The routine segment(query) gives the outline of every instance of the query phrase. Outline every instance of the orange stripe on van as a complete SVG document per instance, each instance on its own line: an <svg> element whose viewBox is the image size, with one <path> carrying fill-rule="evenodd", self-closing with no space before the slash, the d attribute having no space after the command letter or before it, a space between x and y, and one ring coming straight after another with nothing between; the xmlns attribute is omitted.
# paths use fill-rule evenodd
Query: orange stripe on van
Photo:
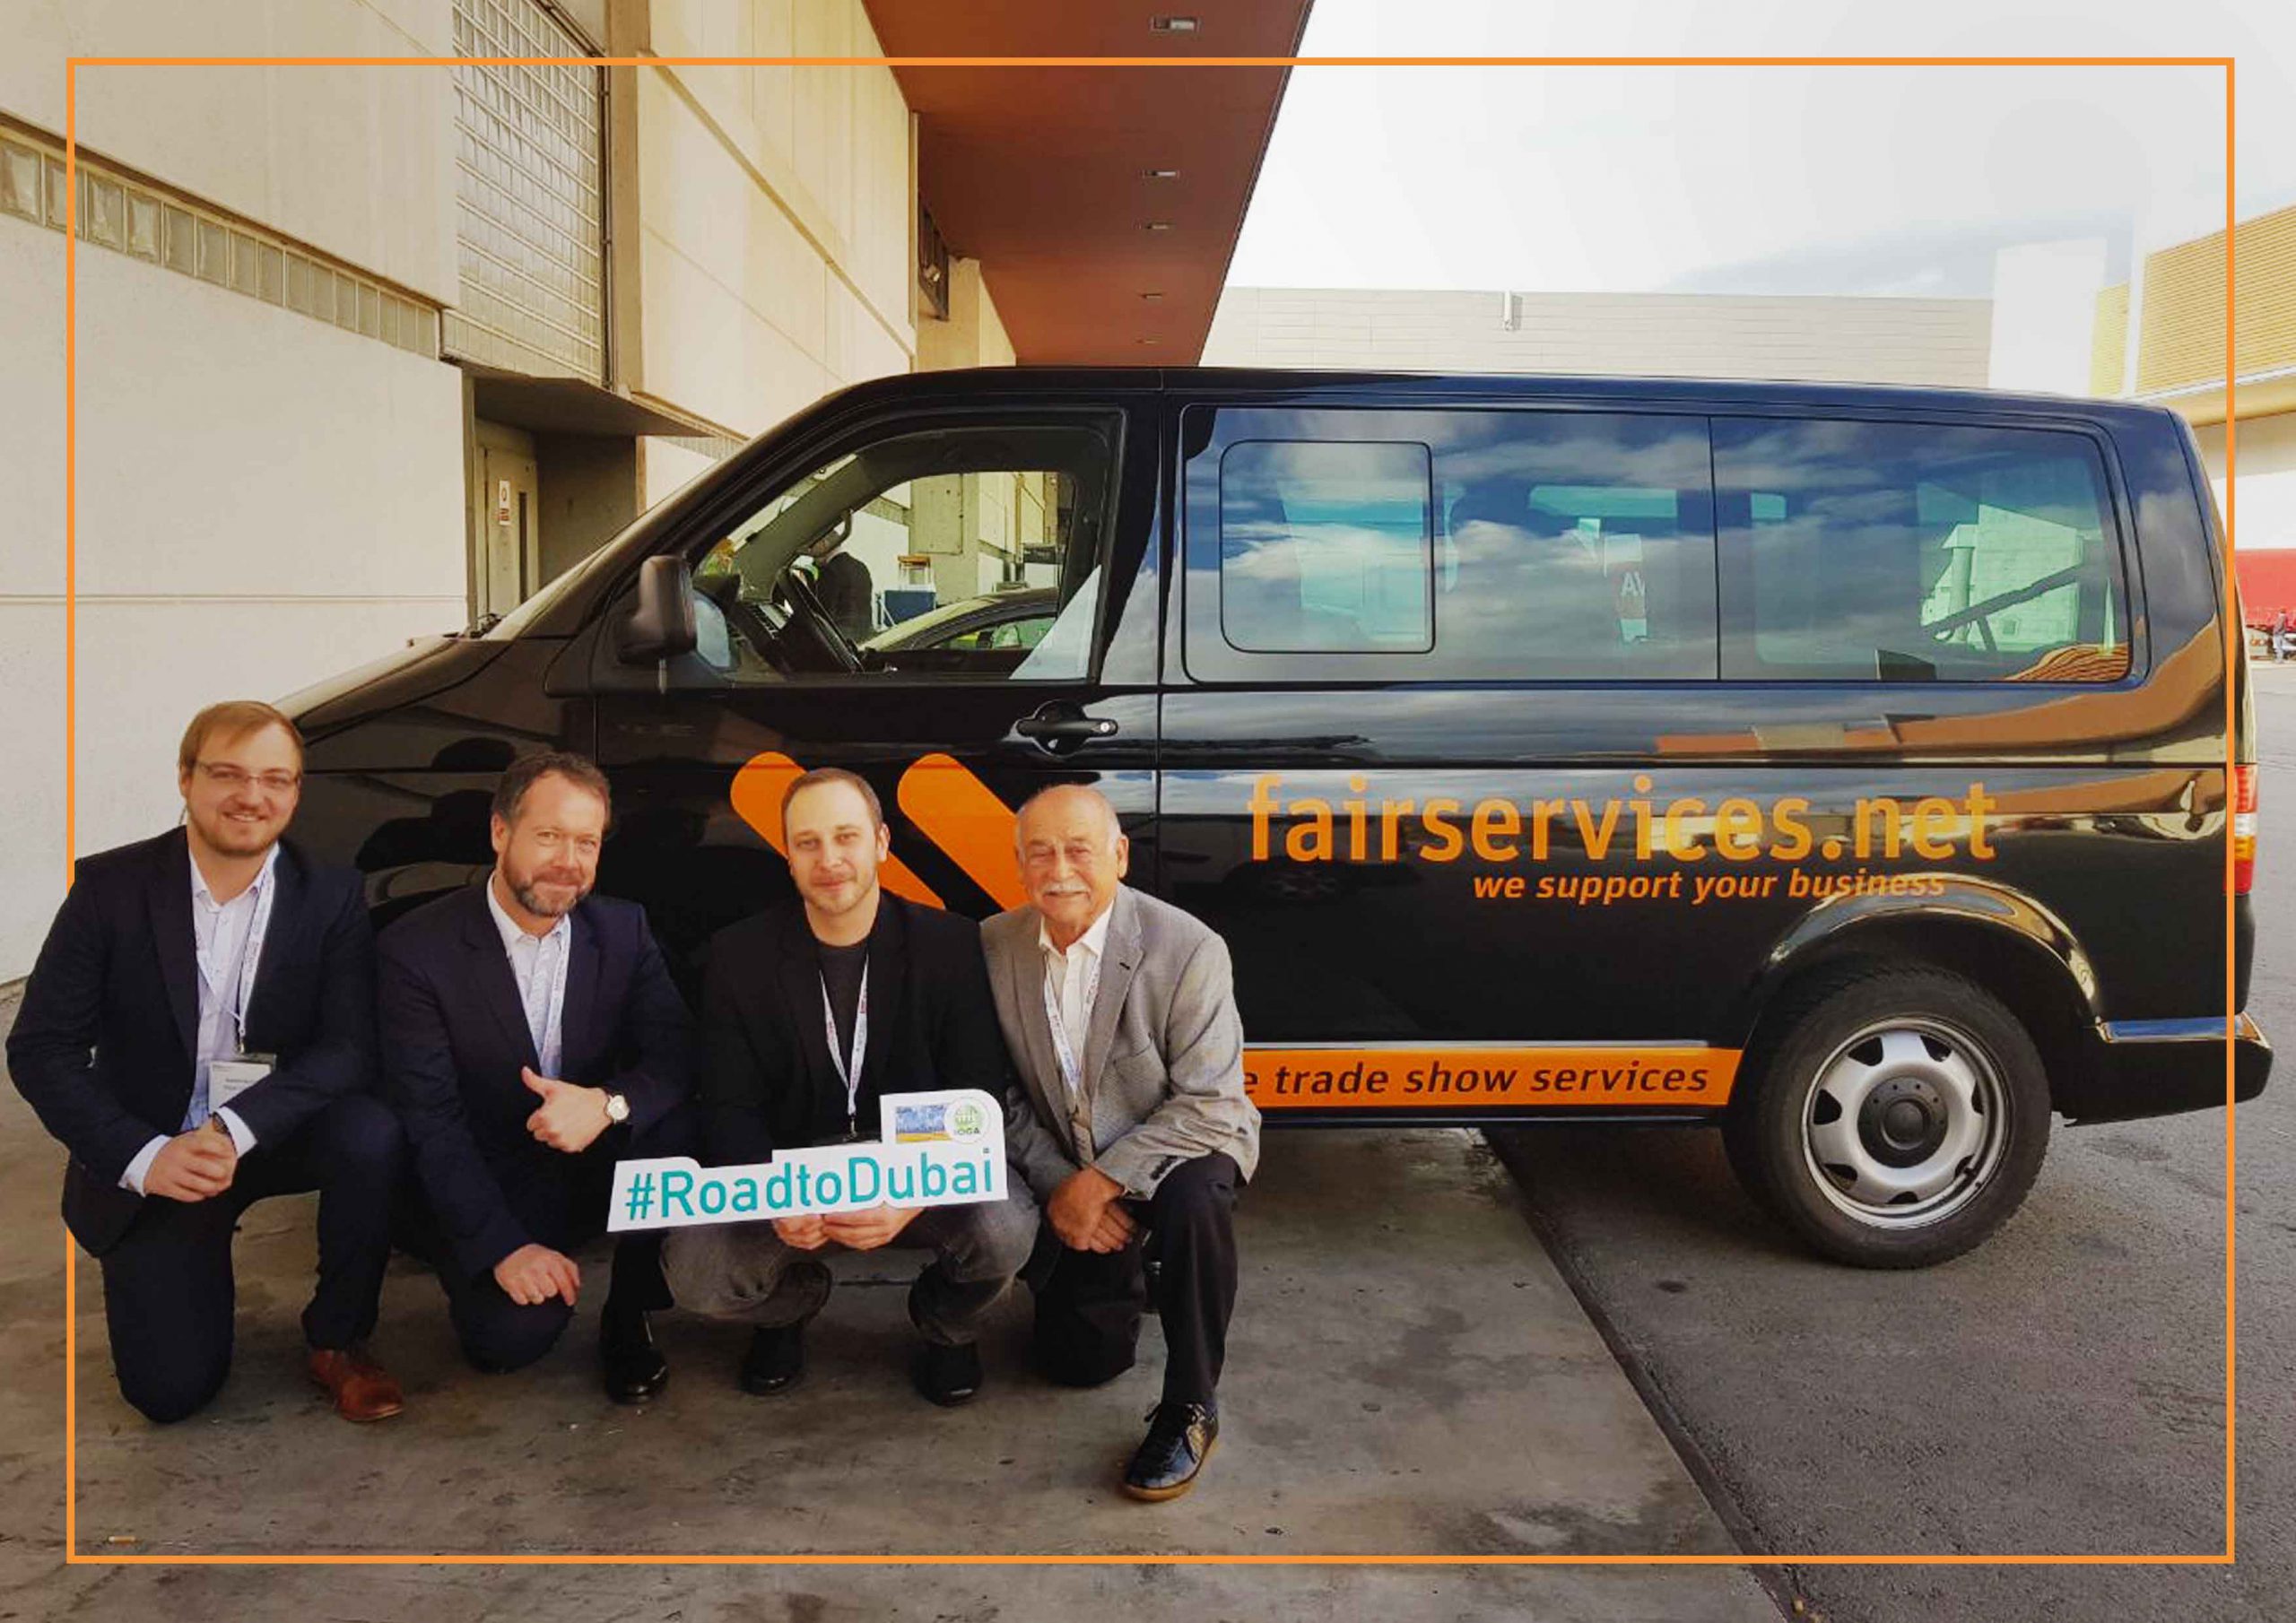
<svg viewBox="0 0 2296 1623"><path fill-rule="evenodd" d="M1320 1108L1482 1109L1506 1107L1707 1108L1728 1102L1741 1053L1702 1046L1248 1046L1244 1063L1248 1094L1260 1109Z"/></svg>
<svg viewBox="0 0 2296 1623"><path fill-rule="evenodd" d="M923 756L906 771L899 785L899 806L913 823L1004 909L1017 907L1028 898L1019 875L1015 849L1016 815L969 768L944 752Z"/></svg>
<svg viewBox="0 0 2296 1623"><path fill-rule="evenodd" d="M780 803L788 787L806 769L778 751L763 751L752 758L736 772L729 794L735 813L786 859L787 854L783 837ZM879 868L882 888L922 905L937 908L945 907L942 898L898 857L889 854Z"/></svg>

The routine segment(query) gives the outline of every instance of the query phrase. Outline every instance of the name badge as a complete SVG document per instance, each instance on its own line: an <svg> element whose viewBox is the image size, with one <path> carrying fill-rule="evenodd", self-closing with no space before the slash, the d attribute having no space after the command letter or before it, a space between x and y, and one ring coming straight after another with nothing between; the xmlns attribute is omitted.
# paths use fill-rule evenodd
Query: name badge
<svg viewBox="0 0 2296 1623"><path fill-rule="evenodd" d="M230 1103L251 1086L271 1074L276 1063L273 1055L256 1054L243 1054L232 1058L213 1060L209 1067L208 1107L211 1112Z"/></svg>

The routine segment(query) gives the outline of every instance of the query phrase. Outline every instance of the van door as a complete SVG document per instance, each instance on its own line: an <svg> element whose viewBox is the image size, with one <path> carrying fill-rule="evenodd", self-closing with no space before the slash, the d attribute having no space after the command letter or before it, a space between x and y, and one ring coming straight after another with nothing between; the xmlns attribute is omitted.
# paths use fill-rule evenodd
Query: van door
<svg viewBox="0 0 2296 1623"><path fill-rule="evenodd" d="M1487 409L1398 399L1354 406L1191 404L1178 414L1183 534L1178 622L1168 634L1161 820L1164 892L1220 929L1231 946L1247 1035L1257 1051L1329 1054L1334 1107L1492 1110L1532 1104L1525 1080L1491 1084L1537 1048L1596 1046L1595 1069L1684 1076L1676 1095L1634 1098L1638 1106L1716 1102L1682 1095L1705 1023L1703 966L1758 959L1761 918L1730 914L1685 939L1687 907L1649 887L1657 877L1688 887L1680 864L1651 860L1635 806L1687 791L1688 773L1651 768L1718 675L1712 518L1706 418L1663 412ZM1581 908L1557 893L1617 878L1644 893ZM1270 1093L1271 1073L1254 1077L1262 1107L1311 1103ZM1718 801L1735 771L1702 775L1697 790Z"/></svg>
<svg viewBox="0 0 2296 1623"><path fill-rule="evenodd" d="M783 463L731 507L719 503L667 542L692 570L700 642L695 653L657 667L620 663L611 638L624 603L609 603L590 662L599 758L615 784L617 819L600 885L645 900L665 941L691 948L720 925L792 893L778 848L780 794L800 771L835 765L861 773L877 791L895 834L883 883L911 899L983 916L1019 901L1012 812L1035 789L1056 781L1097 782L1139 836L1152 817L1156 732L1154 591L1135 592L1153 500L1156 421L1138 402L1099 396L900 413L770 453Z"/></svg>

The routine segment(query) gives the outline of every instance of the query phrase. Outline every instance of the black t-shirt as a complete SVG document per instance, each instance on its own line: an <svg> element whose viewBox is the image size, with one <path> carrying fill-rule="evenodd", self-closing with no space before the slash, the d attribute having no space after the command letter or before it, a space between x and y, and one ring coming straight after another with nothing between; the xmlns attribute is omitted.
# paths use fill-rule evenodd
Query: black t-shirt
<svg viewBox="0 0 2296 1623"><path fill-rule="evenodd" d="M821 968L839 1038L837 1057L845 1062L850 1073L856 1022L868 956L868 942L865 941L848 946L834 946L816 942Z"/></svg>

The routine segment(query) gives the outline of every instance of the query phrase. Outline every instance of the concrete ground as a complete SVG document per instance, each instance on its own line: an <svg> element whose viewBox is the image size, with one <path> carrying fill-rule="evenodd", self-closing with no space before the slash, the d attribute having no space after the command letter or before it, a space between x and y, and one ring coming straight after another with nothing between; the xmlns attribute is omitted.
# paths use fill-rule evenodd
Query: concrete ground
<svg viewBox="0 0 2296 1623"><path fill-rule="evenodd" d="M1099 1392L1060 1392L1026 1374L1018 1302L989 1340L990 1391L967 1410L935 1410L909 1391L903 1288L918 1254L862 1259L814 1332L807 1389L783 1401L749 1399L730 1382L745 1332L665 1315L659 1332L676 1374L666 1397L643 1411L613 1408L596 1391L591 1298L564 1346L540 1367L503 1378L474 1375L455 1356L434 1280L410 1263L394 1265L377 1348L408 1385L408 1414L370 1429L344 1426L301 1380L296 1322L313 1254L308 1197L252 1208L239 1237L239 1346L232 1379L211 1410L178 1427L154 1428L122 1403L110 1379L96 1269L79 1259L77 1541L83 1555L456 1553L1178 1555L1731 1553L1729 1538L1531 1234L1509 1179L1472 1133L1278 1135L1242 1210L1243 1292L1222 1394L1229 1428L1202 1488L1164 1507L1132 1505L1112 1485L1153 1395L1161 1353L1151 1326L1140 1369ZM504 1618L1065 1617L1094 1603L1176 1619L1366 1606L1396 1616L1766 1619L1777 1610L1744 1567L1074 1568L459 1567L259 1569L63 1566L63 1238L55 1213L57 1153L11 1089L0 1101L0 1350L13 1376L0 1398L0 1618L126 1615L161 1607L184 1616Z"/></svg>

